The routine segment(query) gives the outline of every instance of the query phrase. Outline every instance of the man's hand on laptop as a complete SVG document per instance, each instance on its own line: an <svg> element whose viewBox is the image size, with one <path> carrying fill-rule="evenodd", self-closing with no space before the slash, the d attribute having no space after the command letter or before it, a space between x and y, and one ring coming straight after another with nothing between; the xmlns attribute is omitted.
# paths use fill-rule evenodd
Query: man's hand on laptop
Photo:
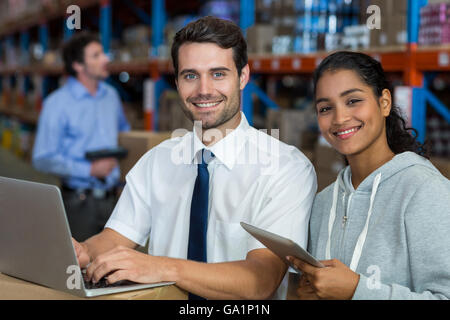
<svg viewBox="0 0 450 320"><path fill-rule="evenodd" d="M170 258L161 257L157 257L139 252L133 249L122 246L119 246L95 258L87 268L87 280L96 283L106 276L108 283L114 283L123 280L128 280L139 283L153 283L163 281L173 281L166 278L168 269L166 260Z"/></svg>
<svg viewBox="0 0 450 320"><path fill-rule="evenodd" d="M90 260L87 250L82 244L78 242L73 238L72 237L72 241L75 249L76 255L79 265L81 269L85 268L89 264Z"/></svg>

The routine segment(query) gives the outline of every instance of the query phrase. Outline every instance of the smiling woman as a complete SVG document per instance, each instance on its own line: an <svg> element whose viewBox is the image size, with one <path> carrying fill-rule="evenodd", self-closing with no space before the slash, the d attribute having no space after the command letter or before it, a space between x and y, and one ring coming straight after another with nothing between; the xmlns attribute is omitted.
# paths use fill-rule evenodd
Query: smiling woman
<svg viewBox="0 0 450 320"><path fill-rule="evenodd" d="M385 125L385 120L391 110L391 95L388 89L383 90L380 97L375 96L371 87L363 82L356 72L349 70L326 71L318 81L316 87L316 107L319 125L323 136L336 150L347 157L348 161L352 161L355 157L378 158L380 162L393 156L387 141Z"/></svg>
<svg viewBox="0 0 450 320"><path fill-rule="evenodd" d="M401 114L399 108L392 104L392 88L387 80L383 69L380 63L369 56L361 53L349 52L339 52L324 59L314 74L314 92L319 120L319 125L330 119L331 109L339 109L335 101L330 101L330 94L335 94L342 102L341 106L346 105L348 110L352 107L356 108L355 112L361 112L361 106L366 112L374 112L378 115L377 119L385 128L385 136L389 147L395 155L407 151L411 151L428 158L428 150L416 140L417 132L414 128L406 128L406 123ZM349 115L341 107L341 115ZM319 92L319 90L326 88L327 92ZM347 130L353 128L342 128ZM368 107L373 108L368 111ZM323 82L322 86L319 82Z"/></svg>
<svg viewBox="0 0 450 320"><path fill-rule="evenodd" d="M328 268L316 268L296 259L291 261L303 272L297 292L301 299L448 299L450 295L450 243L447 239L450 231L450 208L447 203L450 196L450 182L424 157L426 150L409 131L397 108L392 105L391 91L380 63L365 54L350 52L337 52L326 58L318 67L314 76L314 90L318 122L322 135L337 151L347 158L349 165L340 172L335 183L326 188L315 197L311 215L308 250Z"/></svg>

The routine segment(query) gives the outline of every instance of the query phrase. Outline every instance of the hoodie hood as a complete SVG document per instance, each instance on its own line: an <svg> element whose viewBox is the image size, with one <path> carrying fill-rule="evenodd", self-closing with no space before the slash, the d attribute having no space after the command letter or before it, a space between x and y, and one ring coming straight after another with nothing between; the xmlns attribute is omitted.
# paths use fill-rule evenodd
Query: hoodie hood
<svg viewBox="0 0 450 320"><path fill-rule="evenodd" d="M374 171L367 177L362 182L357 189L358 192L366 192L371 193L373 189L374 180L380 173L381 175L379 183L382 184L398 173L412 166L422 166L439 173L439 171L434 167L430 161L425 158L420 156L413 152L408 151L394 156L392 160L389 161ZM351 173L350 166L343 168L338 175L337 181L340 188L343 188L346 193L356 192L351 182Z"/></svg>

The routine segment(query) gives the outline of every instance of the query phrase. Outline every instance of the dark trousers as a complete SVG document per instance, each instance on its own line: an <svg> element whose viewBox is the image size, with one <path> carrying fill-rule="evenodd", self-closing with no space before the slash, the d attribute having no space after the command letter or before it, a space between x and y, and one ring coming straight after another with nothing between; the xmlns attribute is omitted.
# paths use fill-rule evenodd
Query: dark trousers
<svg viewBox="0 0 450 320"><path fill-rule="evenodd" d="M73 238L78 241L84 241L90 237L102 231L114 208L117 201L116 193L110 192L103 198L95 198L91 192L78 192L74 190L63 189L62 194L68 221Z"/></svg>

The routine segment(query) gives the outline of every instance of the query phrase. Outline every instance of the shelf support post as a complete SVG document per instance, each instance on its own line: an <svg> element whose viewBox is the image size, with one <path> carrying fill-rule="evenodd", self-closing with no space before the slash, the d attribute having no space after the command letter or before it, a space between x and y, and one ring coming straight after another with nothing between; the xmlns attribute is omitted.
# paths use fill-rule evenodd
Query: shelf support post
<svg viewBox="0 0 450 320"><path fill-rule="evenodd" d="M164 29L166 17L165 8L165 4L164 0L152 0L152 17L151 21L152 29L152 34L151 45L152 43L151 53L152 57L159 57L159 47L163 44L164 36Z"/></svg>
<svg viewBox="0 0 450 320"><path fill-rule="evenodd" d="M240 25L245 37L247 28L251 27L255 22L255 0L240 0L240 19L239 21Z"/></svg>
<svg viewBox="0 0 450 320"><path fill-rule="evenodd" d="M110 0L101 0L100 13L100 28L101 40L104 52L107 54L109 53L111 39L112 21L112 13L111 4Z"/></svg>
<svg viewBox="0 0 450 320"><path fill-rule="evenodd" d="M424 86L425 84L424 75L422 71L418 70L417 65L417 49L420 20L420 8L427 4L427 0L408 0L408 7L407 28L408 33L407 56L404 73L404 84L412 87L412 117L411 121L412 127L416 129L418 133L418 141L423 143L425 139L426 125L426 98Z"/></svg>

